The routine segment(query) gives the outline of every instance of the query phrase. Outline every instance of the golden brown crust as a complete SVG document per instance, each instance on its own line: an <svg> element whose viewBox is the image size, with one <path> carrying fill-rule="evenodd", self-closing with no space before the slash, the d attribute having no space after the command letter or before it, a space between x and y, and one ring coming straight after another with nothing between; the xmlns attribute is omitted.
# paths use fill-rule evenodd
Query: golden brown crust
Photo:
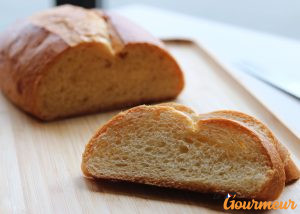
<svg viewBox="0 0 300 214"><path fill-rule="evenodd" d="M193 116L197 116L197 114L190 108L184 105L172 102L166 102L168 103L162 103L157 105L160 106L166 106L171 107L177 110L187 114L188 115Z"/></svg>
<svg viewBox="0 0 300 214"><path fill-rule="evenodd" d="M163 47L161 43L143 30L125 19L113 14L106 15L99 11L89 10L73 6L62 6L36 15L14 26L2 34L0 38L0 87L5 95L15 104L20 107L25 111L43 120L56 119L43 115L43 109L39 109L37 105L37 95L39 88L39 83L42 76L47 72L47 68L53 64L53 62L68 50L81 44L92 43L96 42L105 46L114 54L121 54L121 52L132 45L141 45L154 47L158 49L175 65L177 77L181 80L175 96L182 90L184 82L181 70L174 59ZM125 102L116 107L129 106L135 104L140 104L143 100L139 102L129 100L126 104ZM109 106L104 109L93 109L90 111L79 113L80 114L95 112L101 110L108 110L116 108L115 106ZM77 23L81 19L87 23L91 19L91 24ZM166 100L174 97L163 97L157 100ZM106 20L108 26L103 26L103 22L100 20ZM103 28L94 31L98 25ZM134 35L140 35L135 37L129 36L130 32ZM144 100L148 103L153 100Z"/></svg>
<svg viewBox="0 0 300 214"><path fill-rule="evenodd" d="M223 111L219 111L211 112L202 116L206 118L210 116L211 115L220 116L220 117L225 114L228 117L238 122L240 122L251 129L251 127L249 127L249 124L255 124L259 127L260 131L261 132L256 134L261 134L265 135L264 139L268 141L274 145L279 154L281 159L284 164L285 170L286 181L285 181L287 184L295 180L299 179L300 175L300 171L299 170L293 161L290 156L290 154L284 145L278 141L278 140L267 126L260 121L253 117L240 112L228 110L221 110ZM234 118L236 117L240 118L244 121L238 121ZM255 133L256 131L252 129Z"/></svg>
<svg viewBox="0 0 300 214"><path fill-rule="evenodd" d="M132 44L139 43L145 43L157 46L163 48L164 48L164 46L162 42L140 27L124 17L122 17L117 14L112 12L106 11L104 13L118 34L121 40L125 46L134 43Z"/></svg>
<svg viewBox="0 0 300 214"><path fill-rule="evenodd" d="M290 156L289 159L283 164L285 164L285 168L286 182L288 184L294 182L294 181L299 179L300 177L300 171L299 169L291 158Z"/></svg>
<svg viewBox="0 0 300 214"><path fill-rule="evenodd" d="M68 45L73 47L78 45L82 43L103 43L108 50L113 51L111 45L108 29L106 21L102 15L94 11L70 5L64 5L55 8L46 10L35 14L29 18L30 22L34 25L45 29L55 34L64 40Z"/></svg>
<svg viewBox="0 0 300 214"><path fill-rule="evenodd" d="M239 197L249 198L255 198L261 200L273 200L278 197L284 188L285 180L284 166L276 149L273 144L262 140L256 133L239 123L228 119L220 118L214 118L212 119L198 120L197 124L200 131L202 125L215 123L225 128L232 127L242 133L247 133L247 135L251 136L254 141L261 145L261 152L269 158L269 163L272 169L273 169L268 181L263 187L261 192L255 193L253 195L247 196L240 194ZM170 187L195 191L208 192L218 192L216 193L227 194L216 186L208 190L207 188L189 182L183 183L171 180L165 180L141 177L120 176L116 177L110 177L102 176L97 178L115 180L123 180L166 187ZM145 106L140 106L133 108L119 114L114 117L100 128L86 146L83 156L81 168L84 174L89 177L94 177L87 169L87 162L93 153L97 148L97 138L102 134L106 132L106 130L123 119L125 115L134 112L144 111ZM187 107L179 104L169 103L165 103L151 107L153 107L159 110L163 108L171 108L183 112L194 115L194 111Z"/></svg>
<svg viewBox="0 0 300 214"><path fill-rule="evenodd" d="M58 36L44 29L31 24L28 20L16 24L13 28L10 28L6 33L1 35L0 41L0 86L5 95L15 104L22 107L27 112L37 113L35 95L39 79L48 64L56 58L59 54L67 49L68 45Z"/></svg>

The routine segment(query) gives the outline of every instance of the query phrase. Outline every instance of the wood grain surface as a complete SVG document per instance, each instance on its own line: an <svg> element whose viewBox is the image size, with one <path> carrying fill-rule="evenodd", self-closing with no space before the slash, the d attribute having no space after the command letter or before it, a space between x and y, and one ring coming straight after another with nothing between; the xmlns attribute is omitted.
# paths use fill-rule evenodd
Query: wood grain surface
<svg viewBox="0 0 300 214"><path fill-rule="evenodd" d="M0 213L119 213L213 213L224 212L223 207L224 199L216 195L203 194L128 183L118 183L90 180L83 177L80 167L82 153L85 145L94 132L104 123L119 111L109 112L45 123L39 121L29 116L15 107L1 94L0 99ZM235 79L231 77L223 67L195 45L187 43L168 43L168 47L182 67L185 73L186 86L183 92L176 101L188 105L200 113L216 110L225 109L238 110L257 117L270 127L278 138L286 145L291 152L294 160L300 166L300 140L249 93ZM286 187L279 200L286 200L291 199L299 204L296 210L276 210L276 213L300 213L300 180Z"/></svg>

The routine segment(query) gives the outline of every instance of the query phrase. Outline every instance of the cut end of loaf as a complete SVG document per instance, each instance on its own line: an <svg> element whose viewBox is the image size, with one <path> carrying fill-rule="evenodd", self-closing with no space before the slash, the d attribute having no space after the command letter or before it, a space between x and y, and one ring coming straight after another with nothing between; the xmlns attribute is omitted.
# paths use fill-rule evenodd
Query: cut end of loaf
<svg viewBox="0 0 300 214"><path fill-rule="evenodd" d="M90 177L118 180L123 180L168 187L172 187L203 192L215 192L219 193L236 192L239 197L272 200L278 197L284 186L284 175L283 166L275 149L270 153L257 135L247 128L233 121L225 119L198 120L195 113L187 108L171 105L157 105L155 106L140 106L119 114L101 128L89 142L83 155L82 168L84 174Z"/></svg>
<svg viewBox="0 0 300 214"><path fill-rule="evenodd" d="M42 109L41 114L41 118L49 120L62 117L106 110L175 98L179 94L183 87L183 79L182 74L176 62L165 55L158 47L148 44L130 45L121 52L116 55L112 55L106 52L101 45L93 44L84 44L69 50L62 54L49 69L44 77L40 80L38 109Z"/></svg>

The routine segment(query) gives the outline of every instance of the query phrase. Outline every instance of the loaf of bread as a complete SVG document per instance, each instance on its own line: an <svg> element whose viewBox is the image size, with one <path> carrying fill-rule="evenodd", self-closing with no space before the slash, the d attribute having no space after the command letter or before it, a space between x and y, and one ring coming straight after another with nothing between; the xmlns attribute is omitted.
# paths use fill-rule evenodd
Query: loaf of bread
<svg viewBox="0 0 300 214"><path fill-rule="evenodd" d="M124 18L112 13L95 10L89 10L78 7L66 5L54 8L37 14L13 26L0 36L0 86L4 94L16 105L25 111L43 120L47 120L100 111L175 98L181 91L184 83L182 72L175 60L166 50L161 42L139 27Z"/></svg>
<svg viewBox="0 0 300 214"><path fill-rule="evenodd" d="M83 154L82 165L82 171L86 176L95 178L115 180L122 180L167 187L171 187L202 192L211 192L223 194L230 192L236 192L239 198L253 198L261 200L273 200L277 198L284 188L286 179L285 171L290 169L286 166L291 164L293 169L288 179L293 180L299 178L299 171L289 157L287 150L280 146L279 141L274 142L275 138L269 129L253 118L247 115L231 111L224 111L198 115L188 107L173 103L168 103L150 106L143 105L121 112L100 128L88 143Z"/></svg>

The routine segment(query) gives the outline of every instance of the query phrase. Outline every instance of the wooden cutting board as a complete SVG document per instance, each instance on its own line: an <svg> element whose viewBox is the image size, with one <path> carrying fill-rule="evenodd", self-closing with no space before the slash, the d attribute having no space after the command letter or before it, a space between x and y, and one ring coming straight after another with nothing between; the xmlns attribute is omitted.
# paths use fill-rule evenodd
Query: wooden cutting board
<svg viewBox="0 0 300 214"><path fill-rule="evenodd" d="M93 133L104 123L119 111L103 113L46 123L40 122L22 112L0 95L0 213L112 213L210 213L223 212L223 198L213 195L204 194L126 183L115 183L95 181L84 178L80 169L81 157L85 145ZM300 140L249 93L228 73L226 69L197 46L190 43L168 43L167 45L182 67L185 73L186 86L183 92L176 101L188 105L200 113L222 109L231 109L241 111L253 115L260 119L272 129L277 137L287 146L298 166L300 166ZM285 201L291 199L299 204L296 210L276 210L277 213L300 212L300 181L286 187L279 200Z"/></svg>

